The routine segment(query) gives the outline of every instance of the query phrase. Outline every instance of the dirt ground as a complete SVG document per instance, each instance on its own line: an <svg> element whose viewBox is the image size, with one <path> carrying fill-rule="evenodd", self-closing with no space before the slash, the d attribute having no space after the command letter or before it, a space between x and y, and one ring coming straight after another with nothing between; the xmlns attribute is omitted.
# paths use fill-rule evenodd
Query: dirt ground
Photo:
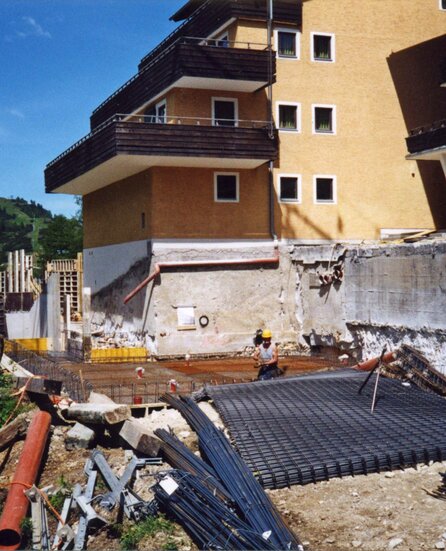
<svg viewBox="0 0 446 551"><path fill-rule="evenodd" d="M433 491L441 485L440 473L446 470L446 463L437 463L386 473L350 477L285 489L268 491L269 496L302 542L306 551L346 551L352 549L375 551L394 549L401 551L413 551L445 548L446 538L446 501L434 498L426 491ZM47 456L38 487L43 487L49 484L60 485L62 478L67 484L85 483L84 465L91 452L87 450L66 451L64 444L64 436L69 427L53 427ZM176 411L162 410L141 421L151 428L168 426L193 449L197 449L195 436ZM8 483L12 478L23 443L18 441L11 448L0 453L0 487L4 497ZM120 550L120 544L112 528L105 528L88 539L88 548L96 550ZM155 472L170 468L165 465L148 467L139 472L134 489L145 499L150 499ZM99 446L118 475L122 473L126 461L124 449L107 446L112 443L105 441ZM180 550L186 551L197 549L181 527L177 527L168 541ZM166 535L161 533L142 542L138 549L145 550L162 549L168 539ZM203 409L212 415L214 422L219 423L218 416L210 404L203 404Z"/></svg>

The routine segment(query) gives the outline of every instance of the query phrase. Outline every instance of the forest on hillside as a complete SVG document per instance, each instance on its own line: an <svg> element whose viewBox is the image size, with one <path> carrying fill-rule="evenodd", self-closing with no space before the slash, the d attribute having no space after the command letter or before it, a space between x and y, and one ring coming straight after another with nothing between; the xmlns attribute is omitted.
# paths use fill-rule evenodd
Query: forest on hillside
<svg viewBox="0 0 446 551"><path fill-rule="evenodd" d="M7 261L7 252L24 249L27 254L35 254L37 266L43 267L46 261L61 258L75 258L77 253L82 251L82 219L80 211L76 216L69 218L62 215L54 215L40 204L32 200L28 201L20 197L0 198L0 266L4 266Z"/></svg>

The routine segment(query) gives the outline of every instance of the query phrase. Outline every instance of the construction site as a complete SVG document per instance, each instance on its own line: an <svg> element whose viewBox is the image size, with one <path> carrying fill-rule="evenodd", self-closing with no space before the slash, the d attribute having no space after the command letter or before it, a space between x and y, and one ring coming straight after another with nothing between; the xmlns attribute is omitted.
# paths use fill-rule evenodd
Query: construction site
<svg viewBox="0 0 446 551"><path fill-rule="evenodd" d="M52 259L37 278L35 258L24 249L9 251L0 286L0 549L77 550L239 549L315 551L414 551L446 548L446 6L443 0L365 0L359 12L357 0L189 0L170 17L177 28L138 62L138 71L91 113L89 133L46 164L45 192L82 196L83 248L75 258Z"/></svg>

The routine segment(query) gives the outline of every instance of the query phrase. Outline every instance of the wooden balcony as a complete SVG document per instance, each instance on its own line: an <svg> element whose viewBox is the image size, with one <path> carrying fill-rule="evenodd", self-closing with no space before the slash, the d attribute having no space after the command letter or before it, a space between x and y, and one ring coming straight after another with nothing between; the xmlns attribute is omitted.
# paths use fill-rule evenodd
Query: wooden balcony
<svg viewBox="0 0 446 551"><path fill-rule="evenodd" d="M194 3L193 9L184 12L187 19L168 36L155 48L142 59L139 65L139 71L143 68L180 37L189 36L209 37L224 25L239 18L266 23L267 17L267 0L207 0L200 3ZM291 25L300 28L302 24L302 0L274 0L273 13L273 20L275 25L283 24L287 26ZM183 16L178 18L174 17L176 21L181 20Z"/></svg>
<svg viewBox="0 0 446 551"><path fill-rule="evenodd" d="M446 156L446 118L445 120L439 121L428 127L421 127L410 131L410 136L406 138L407 147L409 152L409 158L413 158L431 160L441 160L441 156Z"/></svg>
<svg viewBox="0 0 446 551"><path fill-rule="evenodd" d="M274 130L271 138L266 124L258 121L238 121L238 126L211 126L208 119L183 119L169 118L165 124L144 122L145 117L118 115L75 144L49 164L45 171L45 187L47 192L56 192L83 195L140 172L152 166L200 167L240 169L253 169L268 161L277 159L278 145L277 134Z"/></svg>
<svg viewBox="0 0 446 551"><path fill-rule="evenodd" d="M218 47L214 41L205 41L199 38L181 38L148 65L100 105L93 113L90 121L92 130L117 113L132 113L161 94L165 94L172 87L194 88L233 91L252 92L266 86L270 80L275 83L275 54L263 45L251 44L231 43L229 47Z"/></svg>

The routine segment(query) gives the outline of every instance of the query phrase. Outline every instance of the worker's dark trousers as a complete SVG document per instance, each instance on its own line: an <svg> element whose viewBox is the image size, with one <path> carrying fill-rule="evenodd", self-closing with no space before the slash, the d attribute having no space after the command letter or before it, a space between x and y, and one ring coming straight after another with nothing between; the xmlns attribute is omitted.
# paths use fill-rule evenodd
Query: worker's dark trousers
<svg viewBox="0 0 446 551"><path fill-rule="evenodd" d="M267 380L275 378L281 375L282 371L278 368L277 364L271 364L273 365L263 366L259 369L258 377L257 380Z"/></svg>

